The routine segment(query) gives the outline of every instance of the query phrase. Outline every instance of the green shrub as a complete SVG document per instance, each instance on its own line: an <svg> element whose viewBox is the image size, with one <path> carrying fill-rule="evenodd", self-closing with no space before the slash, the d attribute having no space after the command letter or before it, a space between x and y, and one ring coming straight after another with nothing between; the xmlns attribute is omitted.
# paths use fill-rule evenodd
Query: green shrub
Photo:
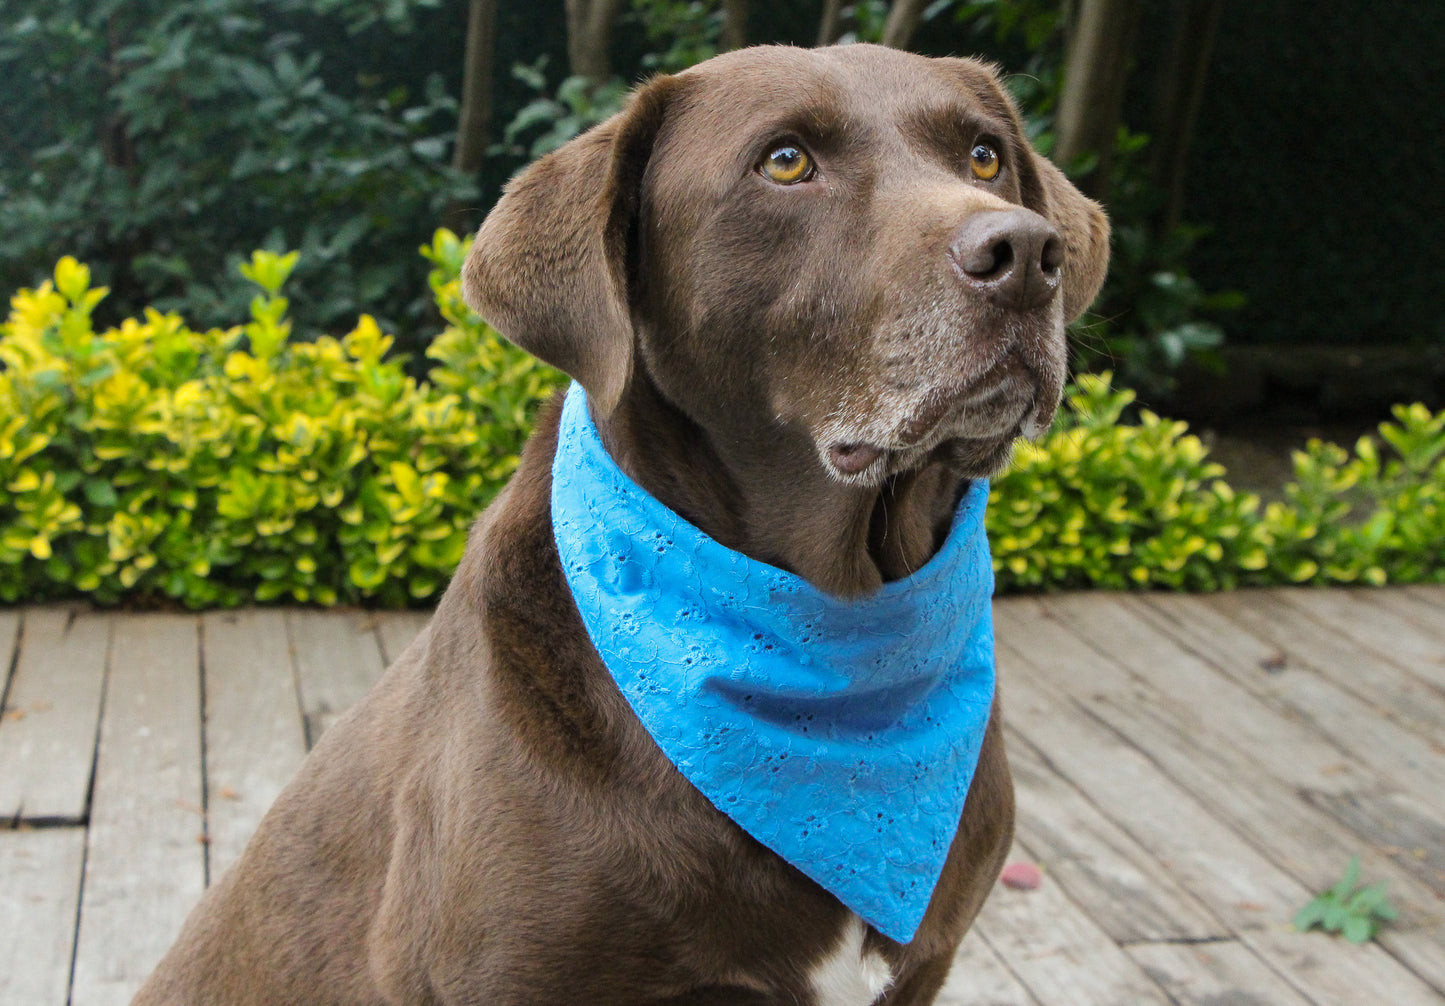
<svg viewBox="0 0 1445 1006"><path fill-rule="evenodd" d="M279 294L296 258L257 252L243 272L263 290L251 303L251 322L234 329L193 332L179 317L152 311L105 332L94 332L90 315L107 291L90 287L88 269L67 258L56 267L54 282L16 295L0 339L0 522L0 600L34 600L82 592L101 602L167 597L195 607L284 599L328 604L351 600L401 606L436 596L462 554L471 521L511 473L528 423L527 408L560 379L462 312L456 279L461 243L443 231L426 251L435 265L432 288L449 325L431 351L441 362L439 379L421 384L405 375L400 358L385 356L391 341L367 315L344 338L289 344L286 300ZM478 408L478 401L513 403L499 412Z"/></svg>
<svg viewBox="0 0 1445 1006"><path fill-rule="evenodd" d="M996 480L988 524L1001 589L1048 589L1089 586L1120 589L1152 586L1209 591L1236 586L1245 575L1267 566L1256 497L1234 492L1222 479L1224 468L1207 460L1207 449L1197 437L1186 435L1184 423L1162 419L1144 410L1137 425L1121 424L1120 415L1133 402L1134 392L1113 389L1107 376L1083 376L1071 387L1054 428L1038 444L1020 444L1011 468Z"/></svg>
<svg viewBox="0 0 1445 1006"><path fill-rule="evenodd" d="M1393 409L1396 422L1379 426L1381 443L1367 436L1359 439L1352 454L1336 444L1312 440L1294 459L1294 481L1286 487L1286 503L1273 503L1265 510L1263 525L1269 547L1269 567L1276 580L1382 584L1389 582L1445 581L1445 565L1440 554L1445 538L1445 412L1434 414L1418 403Z"/></svg>
<svg viewBox="0 0 1445 1006"><path fill-rule="evenodd" d="M226 325L243 313L250 292L237 280L235 248L301 249L304 257L290 285L293 309L307 328L341 332L364 310L397 325L423 316L421 263L394 251L427 235L450 203L477 199L475 184L448 167L457 110L438 75L409 82L389 60L351 66L348 50L395 51L408 43L410 19L436 0L9 0L0 7L0 76L7 90L0 125L0 290L38 282L60 246L92 264L113 293L101 311L110 320L141 313L146 306L183 312L192 323Z"/></svg>
<svg viewBox="0 0 1445 1006"><path fill-rule="evenodd" d="M1206 446L1180 423L1142 411L1137 425L1119 422L1135 393L1113 388L1106 375L1079 377L1051 431L1036 444L1020 444L1011 468L997 479L987 520L1000 591L1085 587L1213 590L1245 585L1416 582L1445 582L1439 544L1445 537L1445 414L1433 414L1421 404L1396 407L1396 422L1380 424L1380 439L1362 437L1353 451L1314 440L1294 458L1295 480L1285 487L1286 500L1260 508L1258 497L1230 488L1223 467L1209 460Z"/></svg>
<svg viewBox="0 0 1445 1006"><path fill-rule="evenodd" d="M84 595L101 602L174 600L193 607L272 601L401 605L433 600L460 559L472 521L514 470L537 404L561 385L563 376L506 343L462 304L458 279L467 244L443 229L426 248L432 297L447 326L427 351L435 365L424 382L410 378L375 319L364 315L346 336L292 344L284 287L298 256L257 252L241 271L258 288L245 325L194 331L178 316L153 310L97 333L91 315L106 294L75 259L62 259L49 282L17 294L0 333L0 602ZM1199 439L1178 423L1143 411L1137 424L1120 421L1134 396L1103 377L1084 376L1071 388L1055 427L1036 444L1022 444L1011 469L997 479L988 523L1000 591L1087 587L1213 590L1244 584L1445 581L1438 545L1445 537L1445 414L1410 405L1351 451L1315 442L1298 454L1285 501L1262 508L1254 496L1233 491Z"/></svg>

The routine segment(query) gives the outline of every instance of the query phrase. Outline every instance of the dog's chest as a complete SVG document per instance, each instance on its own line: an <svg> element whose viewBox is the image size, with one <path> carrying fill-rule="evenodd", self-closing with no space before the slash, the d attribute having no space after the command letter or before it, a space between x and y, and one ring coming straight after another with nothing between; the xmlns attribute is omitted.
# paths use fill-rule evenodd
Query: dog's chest
<svg viewBox="0 0 1445 1006"><path fill-rule="evenodd" d="M876 951L864 949L865 924L857 915L850 915L837 946L810 971L809 976L815 1006L872 1006L892 984L893 977L887 962Z"/></svg>

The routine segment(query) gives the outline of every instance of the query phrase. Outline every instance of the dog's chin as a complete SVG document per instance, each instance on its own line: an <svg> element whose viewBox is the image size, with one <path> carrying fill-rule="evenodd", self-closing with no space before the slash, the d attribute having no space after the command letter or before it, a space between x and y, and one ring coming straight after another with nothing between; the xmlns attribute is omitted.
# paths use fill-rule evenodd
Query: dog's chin
<svg viewBox="0 0 1445 1006"><path fill-rule="evenodd" d="M1014 444L1020 439L1036 440L1048 429L1057 408L1056 395L1053 400L1041 402L1034 398L1021 403L981 424L964 421L957 417L941 421L910 444L885 446L862 441L817 445L819 457L829 475L842 484L859 488L877 488L888 480L932 464L943 464L963 478L987 478L1004 470L1011 459Z"/></svg>
<svg viewBox="0 0 1445 1006"><path fill-rule="evenodd" d="M946 465L963 477L975 479L992 477L1006 469L1012 457L1013 448L1019 436L985 439L957 438L945 441L932 451L934 459Z"/></svg>
<svg viewBox="0 0 1445 1006"><path fill-rule="evenodd" d="M987 478L1007 468L1020 430L1008 435L988 437L950 436L927 447L877 448L864 444L840 453L838 448L822 448L819 452L825 469L834 480L850 487L866 489L878 489L888 480L935 463L943 464L963 478ZM871 458L862 468L857 466L860 452L867 452Z"/></svg>

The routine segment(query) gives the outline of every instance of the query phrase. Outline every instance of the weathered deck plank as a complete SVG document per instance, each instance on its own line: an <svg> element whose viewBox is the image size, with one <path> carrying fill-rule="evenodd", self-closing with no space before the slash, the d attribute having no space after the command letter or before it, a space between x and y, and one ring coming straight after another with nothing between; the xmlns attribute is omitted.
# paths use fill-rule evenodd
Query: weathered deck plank
<svg viewBox="0 0 1445 1006"><path fill-rule="evenodd" d="M164 952L205 887L198 620L188 615L143 615L116 619L109 685L102 725L75 962L72 1006L125 1006Z"/></svg>
<svg viewBox="0 0 1445 1006"><path fill-rule="evenodd" d="M1303 800L1322 809L1366 841L1372 854L1388 858L1400 871L1412 875L1423 891L1432 892L1436 902L1445 901L1445 828L1439 823L1439 815L1421 804L1408 794L1397 792L1353 792L1334 794L1317 791L1303 791L1300 795ZM1424 917L1445 926L1445 909L1438 910L1432 905L1423 911ZM1429 904L1427 894L1422 900ZM1389 877L1398 876L1391 870ZM1406 905L1408 919L1410 906Z"/></svg>
<svg viewBox="0 0 1445 1006"><path fill-rule="evenodd" d="M1183 607L1177 599L1162 596L1145 599L1125 599L1125 607L1148 618L1151 610L1159 614L1151 621L1223 674L1276 709L1283 718L1303 721L1332 740L1346 756L1340 761L1340 774L1366 766L1392 785L1406 789L1422 802L1445 813L1445 746L1404 729L1388 717L1303 661L1292 662L1275 641L1256 634L1246 621L1233 619L1234 606L1222 605L1211 597ZM1353 659L1347 650L1336 658L1343 663Z"/></svg>
<svg viewBox="0 0 1445 1006"><path fill-rule="evenodd" d="M1368 616L1373 610L1357 602L1349 604L1353 593L1334 595L1327 591L1287 592L1268 590L1242 592L1234 596L1210 599L1213 606L1226 613L1230 621L1278 647L1288 662L1298 661L1402 727L1428 738L1445 719L1445 692L1410 672L1406 662L1381 655L1380 623ZM1346 602L1337 608L1334 600ZM1387 613L1379 614L1382 623Z"/></svg>
<svg viewBox="0 0 1445 1006"><path fill-rule="evenodd" d="M1311 837L1322 822L1311 816L1293 823L1277 817L1281 800L1294 803L1301 793L1387 792L1392 782L1351 758L1350 750L1337 739L1267 700L1270 690L1245 688L1220 665L1219 655L1185 648L1165 630L1121 604L1105 608L1066 601L1049 603L1046 610L1059 617L1073 635L1090 644L1091 652L1075 658L1087 665L1098 701L1093 710L1136 738L1162 762L1187 749L1188 755L1178 757L1182 771L1198 765L1215 769L1214 778L1232 784L1228 799L1231 808L1251 807L1272 833L1298 832ZM1059 636L1058 645L1070 645L1070 639ZM1238 786L1240 779L1250 779L1250 787ZM1254 673L1263 679L1269 673L1257 668ZM1044 625L1038 632L1055 631Z"/></svg>
<svg viewBox="0 0 1445 1006"><path fill-rule="evenodd" d="M1436 618L1431 619L1432 624L1439 625L1439 619L1445 618L1445 583L1435 584L1409 585L1393 587L1383 593L1389 594L1389 603L1403 601L1419 606L1423 611L1433 612Z"/></svg>
<svg viewBox="0 0 1445 1006"><path fill-rule="evenodd" d="M1173 1002L1185 1006L1353 1006L1360 1001L1445 1005L1445 723L1438 723L1445 676L1445 587L1370 592L1297 591L1244 594L1239 601L1160 595L1096 595L1009 599L997 605L1002 704L1018 792L1018 855L1036 859L1046 870L1040 891L997 891L958 956L940 1006L1068 1006ZM88 729L63 728L84 793L95 760L93 807L70 811L76 826L0 832L0 1003L123 1003L168 943L205 882L208 832L211 880L232 860L311 740L355 702L427 621L420 613L263 611L197 616L129 616L34 608L0 613L0 693L25 714L0 720L0 793L45 773L16 767L49 765L13 726L49 722L51 696L93 711ZM1337 875L1350 854L1361 853L1366 880L1387 880L1403 916L1364 948L1287 928L1294 910ZM79 663L91 669L70 697Z"/></svg>
<svg viewBox="0 0 1445 1006"><path fill-rule="evenodd" d="M0 1003L16 1006L67 1006L86 833L77 827L27 831L0 831Z"/></svg>
<svg viewBox="0 0 1445 1006"><path fill-rule="evenodd" d="M1402 920L1380 934L1379 943L1437 989L1445 989L1445 914L1440 910L1445 884L1445 791L1426 804L1432 776L1445 776L1445 749L1396 726L1388 716L1286 654L1282 665L1275 640L1264 639L1231 618L1214 603L1182 605L1174 598L1131 599L1125 608L1172 637L1224 675L1266 701L1279 712L1273 757L1247 733L1235 731L1239 746L1213 752L1231 756L1216 776L1217 805L1227 821L1231 811L1255 807L1242 830L1311 888L1322 888L1339 874L1352 855L1360 854L1372 879L1388 881ZM1308 758L1310 732L1320 732L1343 753L1338 765L1320 767L1323 757ZM1346 645L1337 656L1338 666L1351 667L1355 652ZM1312 810L1321 811L1331 820L1322 826ZM1201 757L1194 767L1203 768L1210 759ZM1272 777L1283 781L1284 787L1269 784ZM1245 778L1249 785L1230 785Z"/></svg>
<svg viewBox="0 0 1445 1006"><path fill-rule="evenodd" d="M1410 654L1418 653L1418 662L1413 664L1411 670L1423 676L1438 688L1445 689L1445 606L1430 603L1427 588L1412 589L1398 588L1379 592L1379 597L1374 601L1378 606L1400 617L1407 626L1400 633L1402 646L1410 647ZM1441 597L1445 599L1445 588L1435 588Z"/></svg>
<svg viewBox="0 0 1445 1006"><path fill-rule="evenodd" d="M1216 816L1217 808L1206 806L1189 787L1174 780L1129 741L1092 717L1088 707L1068 691L1076 676L1044 671L1057 661L1058 649L1037 653L1045 634L1037 623L1017 644L1000 646L1001 675L1011 683L1010 721L1105 813L1173 869L1180 882L1275 969L1287 975L1305 995L1326 1002L1348 1002L1363 974L1370 973L1386 1001L1438 1005L1438 994L1375 944L1315 959L1300 941L1280 942L1269 927L1283 925L1313 894Z"/></svg>
<svg viewBox="0 0 1445 1006"><path fill-rule="evenodd" d="M1379 604L1402 616L1412 629L1404 635L1412 641L1423 643L1425 650L1412 669L1423 676L1438 688L1445 689L1445 587L1412 587L1383 591Z"/></svg>
<svg viewBox="0 0 1445 1006"><path fill-rule="evenodd" d="M1228 929L1178 883L1169 870L1053 769L1025 737L1009 731L1008 755L1015 782L1017 804L1016 827L1019 835L1047 869L1050 881L1062 884L1116 943L1125 944L1147 941L1200 940L1224 937Z"/></svg>
<svg viewBox="0 0 1445 1006"><path fill-rule="evenodd" d="M1334 632L1343 634L1378 657L1433 686L1432 700L1437 711L1445 699L1445 613L1438 610L1409 613L1392 603L1392 599L1408 597L1402 591L1359 588L1350 590L1277 590L1269 592L1273 602L1292 606L1319 624L1325 625ZM1427 727L1439 729L1437 721Z"/></svg>
<svg viewBox="0 0 1445 1006"><path fill-rule="evenodd" d="M373 630L375 614L359 610L313 611L292 610L285 614L298 677L303 711L306 719L308 746L314 746L326 729L365 694L381 675L385 667L378 638Z"/></svg>
<svg viewBox="0 0 1445 1006"><path fill-rule="evenodd" d="M1076 666L1087 671L1089 692L1073 696L1188 789L1219 820L1229 825L1311 891L1332 884L1353 854L1363 851L1372 874L1389 880L1406 917L1380 937L1384 945L1416 972L1445 984L1445 969L1436 964L1445 933L1433 908L1440 894L1375 848L1361 845L1362 837L1328 814L1328 805L1304 798L1309 795L1385 791L1388 782L1340 761L1339 749L1300 723L1281 717L1142 619L1132 617L1117 604L1101 605L1070 599L1046 603L1045 610L1061 620L1073 634L1091 644L1094 653L1076 652ZM1047 621L1034 625L1032 642L1069 648L1067 637L1049 638L1058 628ZM1108 659L1100 649L1107 643L1115 657Z"/></svg>
<svg viewBox="0 0 1445 1006"><path fill-rule="evenodd" d="M948 979L935 1002L935 1006L1040 1006L1040 1004L1008 969L989 944L980 930L975 929L967 935L955 956Z"/></svg>
<svg viewBox="0 0 1445 1006"><path fill-rule="evenodd" d="M1069 693L1031 664L1026 650L1000 644L1000 675L1009 682L1008 721L1012 730L1023 735L1088 800L1164 863L1177 881L1234 930L1260 926L1262 911L1280 911L1295 901L1301 889L1205 810L1186 789L1176 784L1134 746L1081 710Z"/></svg>
<svg viewBox="0 0 1445 1006"><path fill-rule="evenodd" d="M291 778L306 753L306 738L284 613L279 610L250 610L208 613L202 619L204 653L206 776L209 877L217 879L237 858L272 802Z"/></svg>
<svg viewBox="0 0 1445 1006"><path fill-rule="evenodd" d="M985 903L976 924L982 936L1039 1002L1069 1003L1073 1006L1117 1006L1121 1004L1169 1004L1169 999L1082 908L1073 902L1059 884L1045 883L1033 891L1014 891L999 886ZM1033 859L1032 851L1016 841L1013 857Z"/></svg>
<svg viewBox="0 0 1445 1006"><path fill-rule="evenodd" d="M19 652L0 727L0 821L79 823L86 817L109 643L110 616L53 608L32 608L24 616Z"/></svg>
<svg viewBox="0 0 1445 1006"><path fill-rule="evenodd" d="M1247 947L1233 940L1199 944L1157 943L1136 944L1125 948L1130 957L1181 1006L1310 1006L1310 1002L1299 994Z"/></svg>
<svg viewBox="0 0 1445 1006"><path fill-rule="evenodd" d="M10 680L16 657L16 646L18 641L22 615L17 611L0 611L0 708L3 708L3 702Z"/></svg>
<svg viewBox="0 0 1445 1006"><path fill-rule="evenodd" d="M1391 588L1387 593L1411 599L1439 613L1445 618L1445 584L1423 584L1419 585L1409 585Z"/></svg>

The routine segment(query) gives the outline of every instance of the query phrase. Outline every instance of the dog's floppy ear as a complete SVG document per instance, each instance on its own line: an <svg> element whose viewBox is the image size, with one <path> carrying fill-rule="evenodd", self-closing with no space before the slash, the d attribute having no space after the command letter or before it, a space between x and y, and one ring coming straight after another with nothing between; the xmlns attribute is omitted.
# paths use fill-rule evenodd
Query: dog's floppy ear
<svg viewBox="0 0 1445 1006"><path fill-rule="evenodd" d="M513 179L482 225L462 271L465 301L510 341L578 379L601 414L610 413L620 399L632 368L634 335L629 313L627 254L644 171L667 104L680 82L674 77L658 77L634 93L625 110L531 165Z"/></svg>

